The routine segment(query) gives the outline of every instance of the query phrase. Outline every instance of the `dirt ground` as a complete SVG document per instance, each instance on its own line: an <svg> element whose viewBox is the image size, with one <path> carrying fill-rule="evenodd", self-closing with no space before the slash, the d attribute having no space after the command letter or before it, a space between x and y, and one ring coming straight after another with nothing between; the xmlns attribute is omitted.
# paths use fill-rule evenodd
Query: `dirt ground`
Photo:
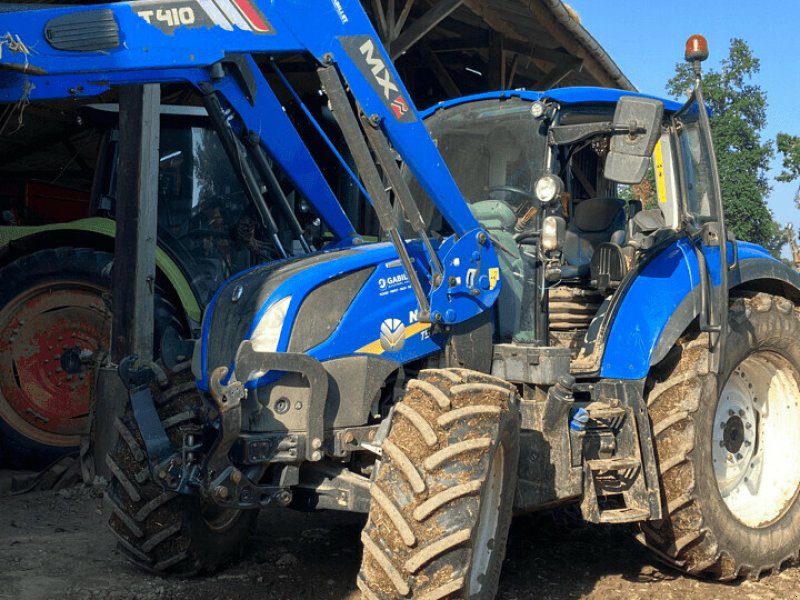
<svg viewBox="0 0 800 600"><path fill-rule="evenodd" d="M53 492L37 492L0 499L0 598L18 600L71 599L124 600L326 599L359 600L355 580L360 558L359 534L364 518L358 515L329 512L306 514L283 510L262 512L255 535L242 562L212 577L182 581L142 574L124 561L106 528L101 498L89 488L74 488ZM564 511L517 518L514 522L500 589L499 600L603 598L674 600L687 598L718 599L800 599L800 569L794 568L757 582L745 581L735 585L714 584L682 577L652 561L626 528L588 527Z"/></svg>

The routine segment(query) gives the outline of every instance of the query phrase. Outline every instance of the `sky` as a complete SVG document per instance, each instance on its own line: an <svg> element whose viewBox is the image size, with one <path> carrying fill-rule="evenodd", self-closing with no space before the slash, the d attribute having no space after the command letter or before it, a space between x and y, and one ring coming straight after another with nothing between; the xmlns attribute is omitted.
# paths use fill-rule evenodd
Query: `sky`
<svg viewBox="0 0 800 600"><path fill-rule="evenodd" d="M674 74L675 63L682 61L686 39L697 32L708 39L710 55L703 68L717 69L721 59L727 56L731 38L743 38L761 64L761 71L753 80L767 95L767 125L762 138L774 140L779 131L800 135L800 1L796 0L775 0L757 3L740 0L675 0L667 4L645 0L566 0L579 14L583 26L597 40L625 74L641 91L661 96L667 95L665 85ZM780 172L781 160L776 151L770 172L772 191L768 203L780 225L793 222L796 230L800 227L800 211L794 206L794 197L800 182L782 183L773 180ZM788 247L783 252L788 257Z"/></svg>

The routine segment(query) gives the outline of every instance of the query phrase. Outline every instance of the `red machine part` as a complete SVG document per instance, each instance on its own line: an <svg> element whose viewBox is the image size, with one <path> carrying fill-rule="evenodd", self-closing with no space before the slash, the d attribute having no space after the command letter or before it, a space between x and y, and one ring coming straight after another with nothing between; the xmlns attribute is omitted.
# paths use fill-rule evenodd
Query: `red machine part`
<svg viewBox="0 0 800 600"><path fill-rule="evenodd" d="M111 315L102 298L103 290L85 282L64 281L56 284L47 284L27 289L0 310L0 418L24 436L41 443L59 447L78 446L80 434L85 431L89 410L94 397L94 387L100 356L107 348L110 336Z"/></svg>

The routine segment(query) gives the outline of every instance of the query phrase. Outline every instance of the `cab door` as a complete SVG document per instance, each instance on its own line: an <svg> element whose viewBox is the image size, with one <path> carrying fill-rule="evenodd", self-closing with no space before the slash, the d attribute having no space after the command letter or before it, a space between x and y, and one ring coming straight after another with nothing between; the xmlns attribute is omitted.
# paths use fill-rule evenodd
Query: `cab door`
<svg viewBox="0 0 800 600"><path fill-rule="evenodd" d="M729 239L725 225L718 171L713 145L708 114L704 107L701 90L697 88L693 92L689 100L672 118L672 133L678 168L680 195L680 218L681 226L693 242L697 259L701 290L700 329L710 334L711 368L717 373L726 338L728 310L728 276L730 270L737 267L735 239L730 246L722 241Z"/></svg>

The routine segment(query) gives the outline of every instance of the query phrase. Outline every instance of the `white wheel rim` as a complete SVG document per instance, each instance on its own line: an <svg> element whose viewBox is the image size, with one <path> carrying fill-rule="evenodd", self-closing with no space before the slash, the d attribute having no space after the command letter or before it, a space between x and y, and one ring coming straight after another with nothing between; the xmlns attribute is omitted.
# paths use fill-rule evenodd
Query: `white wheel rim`
<svg viewBox="0 0 800 600"><path fill-rule="evenodd" d="M794 442L800 428L800 396L795 369L783 358L775 354L762 352L751 355L741 362L730 376L723 389L716 409L712 437L712 456L715 475L722 498L733 515L746 526L755 528L767 526L782 516L792 504L800 487L800 462L794 454Z"/></svg>
<svg viewBox="0 0 800 600"><path fill-rule="evenodd" d="M495 539L497 534L500 510L503 497L504 465L504 451L501 444L496 451L490 469L489 477L485 483L485 492L480 509L480 513L472 551L472 568L469 580L468 597L472 597L481 592L493 553L496 549Z"/></svg>

